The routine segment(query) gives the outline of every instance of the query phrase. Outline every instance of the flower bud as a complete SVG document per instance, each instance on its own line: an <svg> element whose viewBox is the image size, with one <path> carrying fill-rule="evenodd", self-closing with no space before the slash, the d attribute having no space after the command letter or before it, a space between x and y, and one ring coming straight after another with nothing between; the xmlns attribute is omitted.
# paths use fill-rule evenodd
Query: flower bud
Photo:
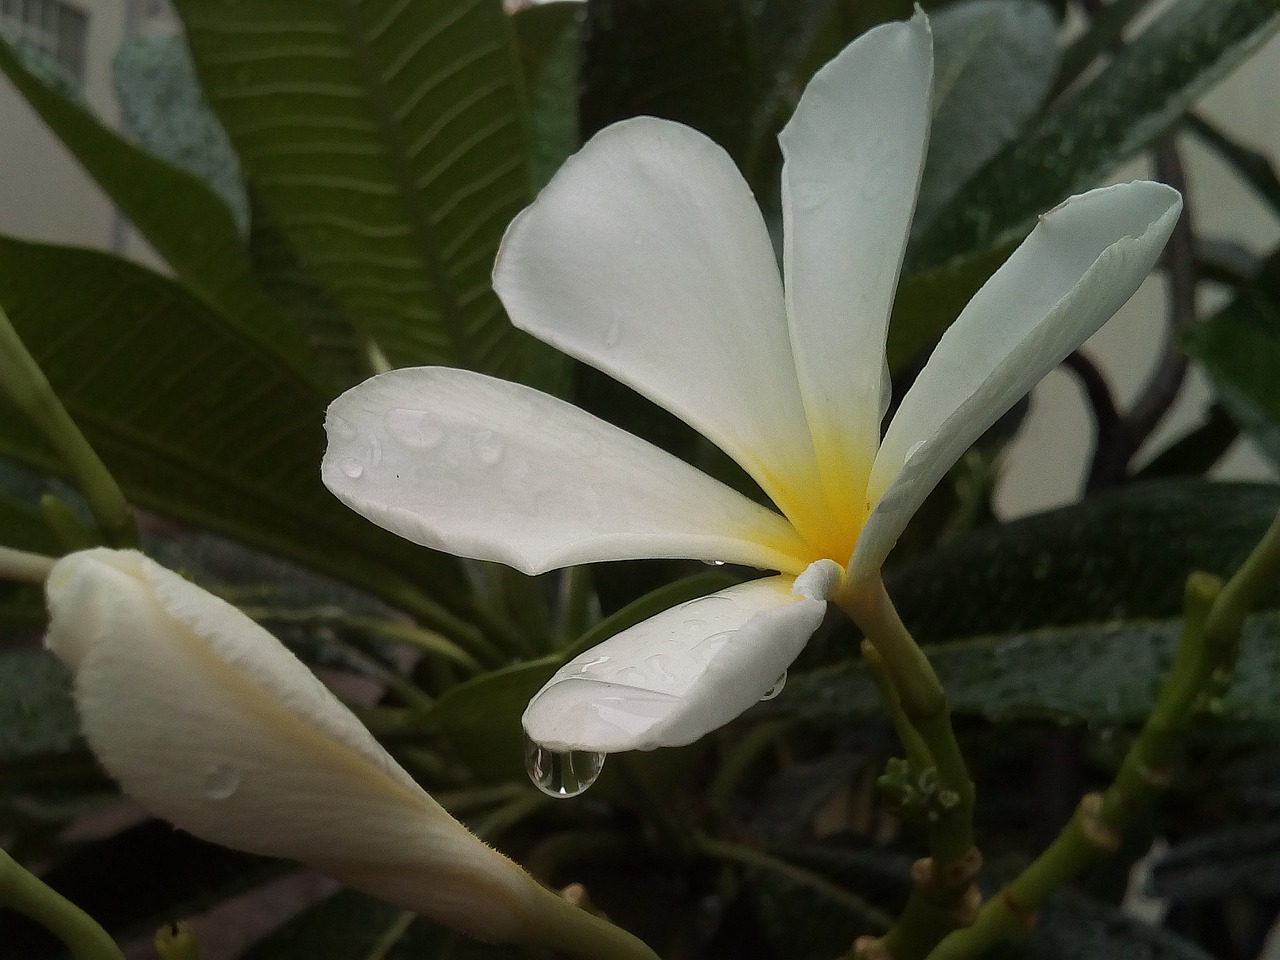
<svg viewBox="0 0 1280 960"><path fill-rule="evenodd" d="M200 838L253 853L301 861L356 888L491 943L539 939L534 930L548 894L519 867L472 835L414 782L353 716L290 651L238 610L136 552L95 549L69 555L56 564L46 584L50 621L46 644L71 670L85 738L105 768L140 805Z"/></svg>

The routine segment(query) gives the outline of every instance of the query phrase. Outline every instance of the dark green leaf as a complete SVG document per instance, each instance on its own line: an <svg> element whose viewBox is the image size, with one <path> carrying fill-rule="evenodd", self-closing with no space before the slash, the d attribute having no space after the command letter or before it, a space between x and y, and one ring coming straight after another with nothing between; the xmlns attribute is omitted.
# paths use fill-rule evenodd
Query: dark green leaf
<svg viewBox="0 0 1280 960"><path fill-rule="evenodd" d="M235 4L219 0L177 0L197 70L207 95L235 146L250 182L303 263L328 286L362 332L395 366L443 362L519 379L525 373L525 338L509 324L491 287L490 274L502 231L531 197L532 172L519 61L507 16L498 2L406 3L395 0L268 0Z"/></svg>
<svg viewBox="0 0 1280 960"><path fill-rule="evenodd" d="M932 643L960 637L1021 632L1045 626L1180 615L1185 577L1195 568L1229 576L1252 548L1280 509L1280 486L1214 483L1197 480L1168 480L1133 485L1066 507L975 532L924 558L893 569L887 578L889 590L909 627L921 642ZM1260 600L1259 610L1280 607L1280 590L1270 588Z"/></svg>
<svg viewBox="0 0 1280 960"><path fill-rule="evenodd" d="M26 70L7 45L0 41L0 68L148 241L172 267L183 284L208 307L223 312L227 323L237 326L241 337L256 341L308 378L317 375L300 328L265 297L253 278L236 225L227 206L198 179L131 144L100 123L83 108L64 98Z"/></svg>
<svg viewBox="0 0 1280 960"><path fill-rule="evenodd" d="M1274 214L1280 215L1280 179L1277 175L1276 169L1267 155L1230 139L1220 130L1201 117L1191 113L1187 118L1186 128L1213 150L1239 174L1270 207Z"/></svg>
<svg viewBox="0 0 1280 960"><path fill-rule="evenodd" d="M384 597L405 586L401 568L421 578L445 600L461 596L459 575L453 560L413 546L367 523L330 496L319 481L324 401L320 392L271 353L169 280L106 254L0 239L0 297L21 337L70 411L133 502L222 533L366 587ZM12 413L0 419L0 453L54 473L61 467L27 421Z"/></svg>
<svg viewBox="0 0 1280 960"><path fill-rule="evenodd" d="M0 764L43 755L67 753L79 740L79 721L71 698L68 672L53 656L43 651L15 651L0 654Z"/></svg>
<svg viewBox="0 0 1280 960"><path fill-rule="evenodd" d="M514 16L513 21L519 43L526 84L530 97L534 145L535 184L539 187L546 183L568 156L579 146L578 111L578 77L581 54L581 3L569 0L525 8Z"/></svg>
<svg viewBox="0 0 1280 960"><path fill-rule="evenodd" d="M1117 47L1123 40L1124 32L1130 22L1153 0L1112 0L1096 12L1086 31L1073 41L1063 54L1061 67L1055 87L1055 93L1063 90L1080 77L1083 72L1101 56Z"/></svg>
<svg viewBox="0 0 1280 960"><path fill-rule="evenodd" d="M1041 630L926 647L954 712L1000 722L1029 720L1086 723L1104 727L1140 724L1150 712L1181 633L1180 619L1128 621ZM1280 613L1272 611L1246 620L1235 681L1221 704L1213 712L1236 742L1270 742L1280 735L1280 704L1273 693L1280 683ZM860 665L842 665L793 677L778 699L759 709L761 714L783 713L821 722L842 722L883 712L875 685Z"/></svg>
<svg viewBox="0 0 1280 960"><path fill-rule="evenodd" d="M1221 403L1232 416L1253 438L1274 464L1280 465L1280 367L1280 253L1274 253L1264 264L1253 281L1238 290L1234 299L1215 316L1187 331L1181 340L1184 349L1203 364Z"/></svg>
<svg viewBox="0 0 1280 960"><path fill-rule="evenodd" d="M1114 908L1073 893L1061 893L1051 897L1038 914L1035 928L1025 944L992 953L991 960L1214 960L1211 956L1195 945L1173 934L1129 917Z"/></svg>
<svg viewBox="0 0 1280 960"><path fill-rule="evenodd" d="M979 173L943 210L909 255L909 274L931 268L968 254L1020 240L1035 223L1035 218L1070 194L1095 185L1120 164L1170 131L1192 102L1260 46L1280 25L1280 11L1273 0L1179 0L1122 52L1090 83L1061 101Z"/></svg>
<svg viewBox="0 0 1280 960"><path fill-rule="evenodd" d="M1041 106L1058 68L1057 24L1051 11L1039 0L972 0L944 8L931 19L935 56L934 113L928 155L919 190L913 232L922 233L944 203L989 160L1015 136L1025 121Z"/></svg>
<svg viewBox="0 0 1280 960"><path fill-rule="evenodd" d="M1215 403L1210 406L1202 423L1174 441L1135 474L1135 479L1146 480L1164 477L1198 475L1206 473L1224 456L1238 438L1240 431L1234 420L1225 413L1220 405Z"/></svg>

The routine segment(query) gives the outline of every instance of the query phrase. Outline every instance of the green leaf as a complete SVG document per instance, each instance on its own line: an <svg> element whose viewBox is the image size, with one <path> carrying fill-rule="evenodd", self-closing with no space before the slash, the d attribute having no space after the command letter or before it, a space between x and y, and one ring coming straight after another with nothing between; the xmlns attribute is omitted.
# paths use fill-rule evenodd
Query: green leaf
<svg viewBox="0 0 1280 960"><path fill-rule="evenodd" d="M324 399L314 386L232 324L165 278L103 253L0 239L0 297L22 339L73 416L134 503L219 532L367 588L387 598L412 578L455 605L464 594L455 561L388 535L345 508L322 487L319 477ZM25 419L11 413L0 419L0 453L53 473L62 467Z"/></svg>
<svg viewBox="0 0 1280 960"><path fill-rule="evenodd" d="M1272 162L1267 155L1233 140L1203 118L1191 113L1186 120L1186 128L1206 145L1216 152L1255 192L1270 207L1273 214L1280 215L1280 179Z"/></svg>
<svg viewBox="0 0 1280 960"><path fill-rule="evenodd" d="M79 721L71 698L68 672L53 656L43 651L15 651L0 654L0 764L39 756L66 753L79 743Z"/></svg>
<svg viewBox="0 0 1280 960"><path fill-rule="evenodd" d="M946 206L907 257L911 274L965 255L1022 239L1039 216L1070 194L1096 185L1117 166L1173 129L1190 104L1252 53L1280 27L1280 11L1273 0L1179 0L1123 51L1090 83L1068 96L1041 117L1025 135L1001 152Z"/></svg>
<svg viewBox="0 0 1280 960"><path fill-rule="evenodd" d="M1280 465L1280 364L1280 251L1269 258L1251 282L1239 289L1234 299L1215 316L1189 330L1183 335L1181 346L1204 366L1220 402L1237 422L1248 431L1262 452L1275 464Z"/></svg>
<svg viewBox="0 0 1280 960"><path fill-rule="evenodd" d="M1052 896L1038 913L1035 928L1022 945L993 952L991 960L1213 960L1210 955L1194 944L1176 935L1127 916L1117 909L1072 892L1062 892Z"/></svg>
<svg viewBox="0 0 1280 960"><path fill-rule="evenodd" d="M918 195L913 232L922 233L946 201L1007 143L1044 101L1058 68L1057 23L1051 11L1040 0L972 0L946 7L931 18L935 53L934 111L929 150Z"/></svg>
<svg viewBox="0 0 1280 960"><path fill-rule="evenodd" d="M180 34L135 37L123 43L112 63L113 80L125 127L148 151L204 181L226 203L241 234L247 233L249 220L248 198L240 175L239 163L224 132L212 113L197 82L185 40Z"/></svg>
<svg viewBox="0 0 1280 960"><path fill-rule="evenodd" d="M1138 726L1150 712L1176 647L1182 624L1180 619L1160 619L1055 628L925 646L955 714L981 717L992 722L1049 721L1107 726ZM1270 743L1280 734L1280 704L1273 693L1280 683L1280 613L1273 611L1246 620L1235 680L1223 702L1214 705L1211 724L1204 722L1205 729L1222 730L1235 742ZM846 664L792 677L782 695L760 710L761 715L781 713L825 724L876 715L883 710L875 685L861 665Z"/></svg>
<svg viewBox="0 0 1280 960"><path fill-rule="evenodd" d="M577 97L581 44L580 3L570 0L523 8L513 17L527 89L529 93L534 146L535 183L539 188L547 182L564 161L580 144Z"/></svg>
<svg viewBox="0 0 1280 960"><path fill-rule="evenodd" d="M96 181L169 264L181 282L209 308L221 310L242 336L257 342L307 377L318 376L299 326L270 302L254 281L236 225L226 204L198 179L134 146L106 127L84 109L47 86L25 68L7 45L0 41L0 68Z"/></svg>
<svg viewBox="0 0 1280 960"><path fill-rule="evenodd" d="M1280 487L1256 484L1232 484L1180 479L1134 484L1069 506L975 532L921 559L892 569L885 581L905 621L922 643L933 643L959 637L1020 632L1046 626L1180 615L1185 578L1195 568L1229 576L1255 545L1280 508ZM1280 589L1266 590L1257 609L1280 607Z"/></svg>
<svg viewBox="0 0 1280 960"><path fill-rule="evenodd" d="M177 0L196 66L207 96L236 148L250 182L302 262L327 285L363 333L395 365L434 363L457 365L518 379L525 371L526 338L507 323L489 276L503 230L531 197L532 177L524 90L510 24L501 4L487 0L417 3L394 0L260 0L251 4L216 0Z"/></svg>

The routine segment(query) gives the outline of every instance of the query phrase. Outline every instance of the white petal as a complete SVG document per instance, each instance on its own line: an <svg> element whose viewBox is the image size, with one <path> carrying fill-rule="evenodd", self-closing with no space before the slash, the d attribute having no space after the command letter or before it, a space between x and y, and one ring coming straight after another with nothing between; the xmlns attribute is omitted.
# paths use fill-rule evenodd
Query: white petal
<svg viewBox="0 0 1280 960"><path fill-rule="evenodd" d="M516 326L615 377L683 419L734 457L792 519L807 511L817 474L788 341L780 280L770 239L750 190L725 152L703 135L680 124L644 117L609 126L569 159L536 200L509 226L494 271L494 286Z"/></svg>
<svg viewBox="0 0 1280 960"><path fill-rule="evenodd" d="M779 139L785 159L782 186L786 296L792 342L809 422L834 517L843 528L842 540L851 544L864 517L862 495L879 440L886 393L884 362L886 331L924 159L929 128L932 75L932 42L927 18L920 11L909 21L881 25L861 36L816 74Z"/></svg>
<svg viewBox="0 0 1280 960"><path fill-rule="evenodd" d="M1157 260L1181 211L1181 198L1174 189L1149 181L1104 187L1069 199L1048 213L1014 254L987 282L944 335L892 421L876 461L868 495L876 505L855 553L853 575L859 579L878 569L914 511L963 451L1066 355L1086 340L1132 295Z"/></svg>
<svg viewBox="0 0 1280 960"><path fill-rule="evenodd" d="M725 561L794 572L805 567L804 546L785 519L665 452L569 404L529 388L459 369L431 367L391 370L349 390L331 404L326 422L329 441L321 477L332 492L364 517L412 541L462 556L504 562L530 574L583 562L652 557L680 557Z"/></svg>
<svg viewBox="0 0 1280 960"><path fill-rule="evenodd" d="M85 736L104 767L144 807L199 837L243 850L305 862L365 891L488 941L526 939L540 889L522 870L470 834L412 780L310 672L274 638L234 608L136 553L100 549L70 555L57 563L46 586L51 617L46 645L70 667Z"/></svg>
<svg viewBox="0 0 1280 960"><path fill-rule="evenodd" d="M554 752L589 751L605 753L689 744L733 719L761 699L797 657L822 620L832 584L819 578L818 588L797 594L795 578L771 577L746 583L676 606L613 637L565 664L531 700L522 718L526 733L533 741ZM814 567L832 564L821 560Z"/></svg>

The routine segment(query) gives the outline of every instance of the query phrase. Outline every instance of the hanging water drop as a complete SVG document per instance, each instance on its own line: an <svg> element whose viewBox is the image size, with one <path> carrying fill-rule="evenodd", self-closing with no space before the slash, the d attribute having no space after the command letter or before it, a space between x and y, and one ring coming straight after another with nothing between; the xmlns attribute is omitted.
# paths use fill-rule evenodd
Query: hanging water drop
<svg viewBox="0 0 1280 960"><path fill-rule="evenodd" d="M583 793L598 779L607 755L603 753L576 751L564 753L549 750L531 740L526 740L525 759L527 772L532 782L542 793L557 799L573 798Z"/></svg>
<svg viewBox="0 0 1280 960"><path fill-rule="evenodd" d="M761 702L772 700L778 696L783 690L787 681L787 673L785 669L775 682L760 698Z"/></svg>
<svg viewBox="0 0 1280 960"><path fill-rule="evenodd" d="M219 763L208 768L203 777L201 787L205 796L212 800L225 800L232 796L239 787L241 779L241 773L237 768L228 764Z"/></svg>

